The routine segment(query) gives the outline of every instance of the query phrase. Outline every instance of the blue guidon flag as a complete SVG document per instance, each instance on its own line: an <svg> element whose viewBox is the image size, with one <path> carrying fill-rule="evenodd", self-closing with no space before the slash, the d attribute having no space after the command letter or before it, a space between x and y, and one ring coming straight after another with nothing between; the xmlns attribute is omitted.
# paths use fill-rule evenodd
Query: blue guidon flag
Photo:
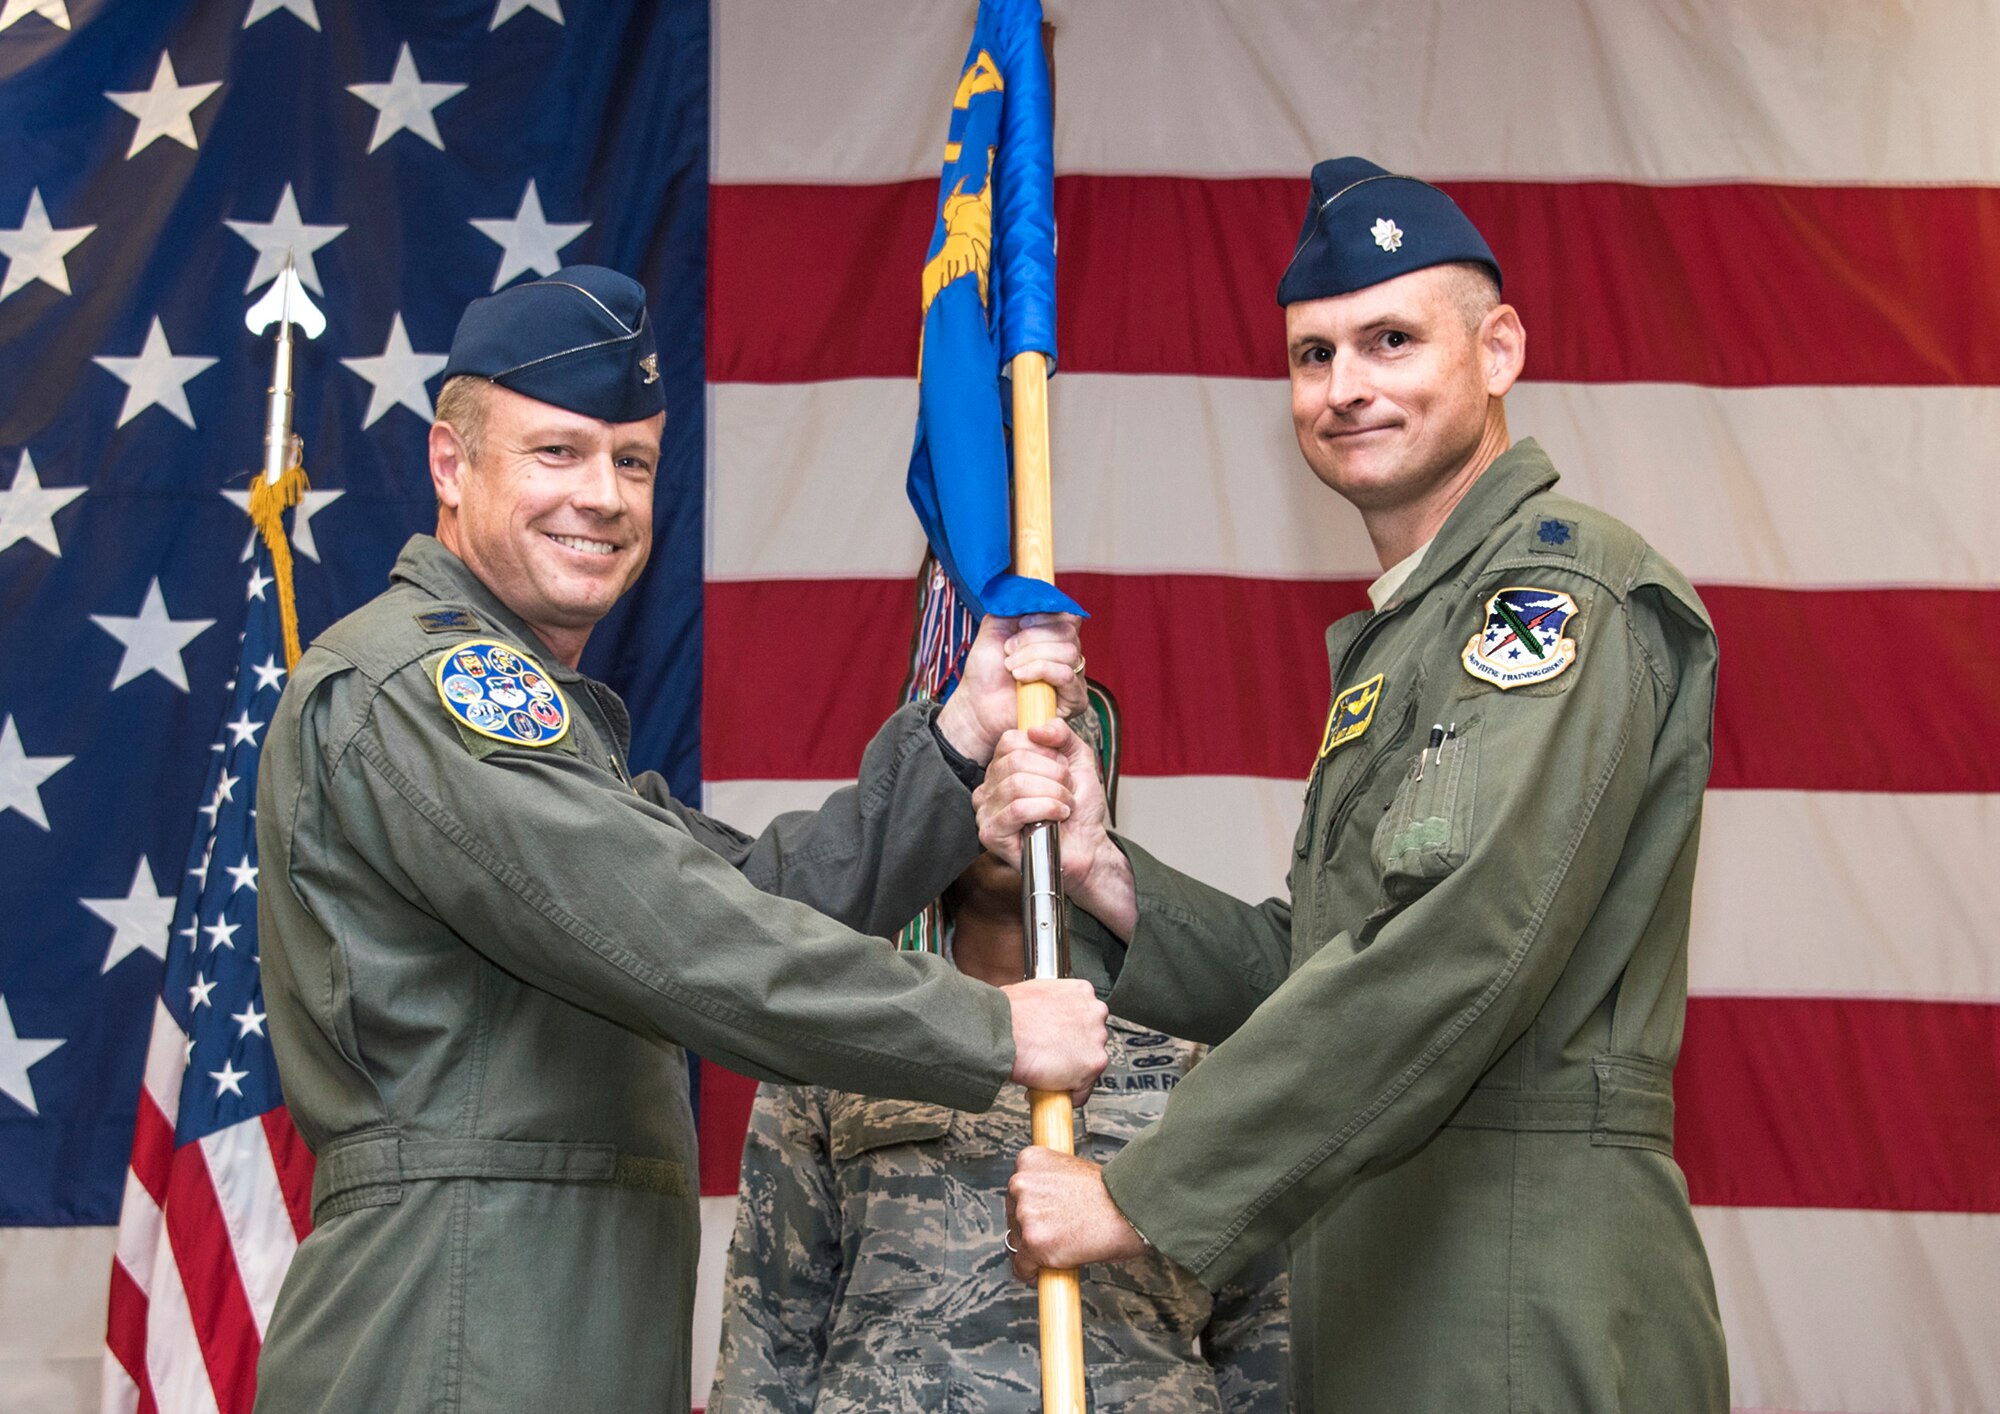
<svg viewBox="0 0 2000 1414"><path fill-rule="evenodd" d="M1013 574L1004 372L1016 354L1038 350L1055 363L1055 240L1050 93L1039 0L982 0L950 115L934 229L922 275L923 322L919 350L919 415L907 482L908 496L959 599L975 616L1084 611L1053 585Z"/></svg>
<svg viewBox="0 0 2000 1414"><path fill-rule="evenodd" d="M1461 660L1467 672L1504 690L1550 680L1563 673L1577 658L1577 642L1564 634L1578 610L1574 599L1564 592L1532 587L1509 587L1488 599L1483 629L1468 640Z"/></svg>

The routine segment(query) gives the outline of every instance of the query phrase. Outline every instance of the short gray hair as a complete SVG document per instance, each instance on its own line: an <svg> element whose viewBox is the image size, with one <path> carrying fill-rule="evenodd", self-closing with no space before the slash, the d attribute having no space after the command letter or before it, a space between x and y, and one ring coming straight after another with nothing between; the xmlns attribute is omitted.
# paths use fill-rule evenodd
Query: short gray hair
<svg viewBox="0 0 2000 1414"><path fill-rule="evenodd" d="M469 461L476 464L481 458L486 430L489 401L487 395L489 380L475 375L459 374L447 380L435 403L435 421L453 426L465 448Z"/></svg>
<svg viewBox="0 0 2000 1414"><path fill-rule="evenodd" d="M1501 288L1492 271L1483 264L1475 262L1453 262L1447 267L1455 273L1450 296L1469 329L1476 331L1486 315L1501 303Z"/></svg>

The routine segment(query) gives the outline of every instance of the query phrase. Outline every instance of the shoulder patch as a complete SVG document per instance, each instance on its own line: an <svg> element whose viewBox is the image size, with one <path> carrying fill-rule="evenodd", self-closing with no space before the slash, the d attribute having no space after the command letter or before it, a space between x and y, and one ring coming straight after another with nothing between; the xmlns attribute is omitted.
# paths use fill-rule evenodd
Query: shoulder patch
<svg viewBox="0 0 2000 1414"><path fill-rule="evenodd" d="M419 613L414 616L418 624L426 633L465 632L475 632L480 626L477 620L466 610L457 608L446 608Z"/></svg>
<svg viewBox="0 0 2000 1414"><path fill-rule="evenodd" d="M1577 660L1576 638L1563 636L1578 608L1573 598L1566 593L1533 587L1508 587L1488 598L1483 628L1467 641L1461 660L1467 673L1504 690L1547 681L1558 676Z"/></svg>
<svg viewBox="0 0 2000 1414"><path fill-rule="evenodd" d="M1577 553L1578 526L1576 522L1552 516L1537 517L1534 528L1535 542L1544 549L1562 554L1573 555Z"/></svg>
<svg viewBox="0 0 2000 1414"><path fill-rule="evenodd" d="M558 744L569 731L569 714L560 690L528 655L499 642L475 639L460 644L448 651L436 666L435 679L440 698L452 718L478 735L509 744L542 747Z"/></svg>
<svg viewBox="0 0 2000 1414"><path fill-rule="evenodd" d="M1337 747L1360 737L1368 730L1384 684L1384 675L1380 673L1337 694L1332 702L1315 766Z"/></svg>

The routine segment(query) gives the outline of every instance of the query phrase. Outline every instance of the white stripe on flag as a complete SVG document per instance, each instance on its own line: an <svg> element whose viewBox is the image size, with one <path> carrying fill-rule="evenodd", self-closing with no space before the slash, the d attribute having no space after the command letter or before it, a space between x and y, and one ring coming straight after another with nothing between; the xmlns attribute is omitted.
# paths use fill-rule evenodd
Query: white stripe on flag
<svg viewBox="0 0 2000 1414"><path fill-rule="evenodd" d="M170 1242L162 1238L153 1254L150 1279L141 1283L149 1294L146 1342L146 1365L159 1409L176 1414L209 1414L218 1407L199 1344L186 1293Z"/></svg>
<svg viewBox="0 0 2000 1414"><path fill-rule="evenodd" d="M1987 856L1987 842L2000 835L2000 798L1978 795L1711 790L1706 799L1690 961L1690 987L1696 994L1829 997L1970 1002L2000 1001L2000 958L1987 943L1993 917L2000 917L2000 876ZM1232 776L1127 776L1120 786L1119 827L1162 861L1247 901L1281 894L1302 804L1304 781ZM782 810L813 808L844 781L713 781L704 788L710 812L740 828L756 831ZM1912 897L1925 900L1922 927L1911 926Z"/></svg>
<svg viewBox="0 0 2000 1414"><path fill-rule="evenodd" d="M176 1121L185 1057L186 1036L162 1002L155 1003L143 1079L144 1089L154 1098L170 1129Z"/></svg>
<svg viewBox="0 0 2000 1414"><path fill-rule="evenodd" d="M1990 182L2000 179L2000 87L1985 81L2000 40L1992 13L1961 6L1718 0L1695 11L1597 0L1496 0L1470 6L1439 0L1363 0L1332 15L1316 0L1162 7L1157 0L1046 0L1054 32L1058 171L1302 176L1316 159L1361 152L1394 169L1435 177L1594 178L1671 182L1738 178L1779 182ZM875 182L937 175L945 116L976 11L970 0L912 6L901 0L852 0L837 6L800 6L793 0L740 0L714 9L713 180L720 182Z"/></svg>
<svg viewBox="0 0 2000 1414"><path fill-rule="evenodd" d="M163 1214L136 1174L127 1167L119 1224L116 1230L116 1259L144 1295L151 1296L150 1285L155 1255L166 1243Z"/></svg>
<svg viewBox="0 0 2000 1414"><path fill-rule="evenodd" d="M260 1340L264 1335L286 1271L298 1243L261 1119L250 1119L204 1137L200 1144Z"/></svg>
<svg viewBox="0 0 2000 1414"><path fill-rule="evenodd" d="M1542 441L1563 477L1562 491L1627 520L1696 582L1805 587L1864 585L2000 585L2000 539L1981 531L2000 521L2000 389L1835 387L1712 389L1676 384L1526 384L1509 395L1510 430ZM1358 516L1311 475L1293 438L1287 384L1277 380L1067 373L1051 383L1058 561L1065 571L1212 573L1275 578L1372 577L1380 570ZM710 391L715 466L710 479L709 579L902 578L913 574L924 544L902 490L917 406L913 380L875 379L782 385L716 384Z"/></svg>
<svg viewBox="0 0 2000 1414"><path fill-rule="evenodd" d="M1993 1357L1993 1314L2000 1309L2000 1215L1709 1207L1694 1210L1714 1269L1728 1343L1733 1401L1739 1408L1849 1414L1969 1414L2000 1409L2000 1361Z"/></svg>

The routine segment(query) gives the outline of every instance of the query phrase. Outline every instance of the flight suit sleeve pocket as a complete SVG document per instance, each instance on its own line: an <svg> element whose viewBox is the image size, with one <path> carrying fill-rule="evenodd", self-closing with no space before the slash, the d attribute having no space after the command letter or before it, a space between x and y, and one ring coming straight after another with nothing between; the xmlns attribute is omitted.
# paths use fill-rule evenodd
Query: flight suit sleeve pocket
<svg viewBox="0 0 2000 1414"><path fill-rule="evenodd" d="M1475 719L1457 725L1455 736L1409 763L1403 780L1375 832L1372 855L1390 902L1407 903L1461 865L1468 854L1478 774L1481 723Z"/></svg>

